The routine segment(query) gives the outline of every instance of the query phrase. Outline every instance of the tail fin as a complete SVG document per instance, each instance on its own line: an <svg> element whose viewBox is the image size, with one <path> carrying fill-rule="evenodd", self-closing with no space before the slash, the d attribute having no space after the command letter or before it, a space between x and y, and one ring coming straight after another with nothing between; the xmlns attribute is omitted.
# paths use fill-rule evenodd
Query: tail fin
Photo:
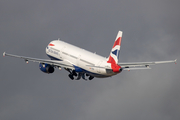
<svg viewBox="0 0 180 120"><path fill-rule="evenodd" d="M107 63L111 63L116 64L118 63L119 55L121 43L122 33L124 32L120 31L119 31L115 40L113 47L111 51L108 60L107 58Z"/></svg>

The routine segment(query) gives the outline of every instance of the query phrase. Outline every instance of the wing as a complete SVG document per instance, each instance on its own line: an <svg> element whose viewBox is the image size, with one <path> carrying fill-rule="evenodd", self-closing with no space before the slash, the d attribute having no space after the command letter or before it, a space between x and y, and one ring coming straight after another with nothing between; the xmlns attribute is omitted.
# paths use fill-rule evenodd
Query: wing
<svg viewBox="0 0 180 120"><path fill-rule="evenodd" d="M15 55L9 54L4 52L3 55L3 56L7 56L19 58L24 59L27 64L28 62L29 61L41 63L45 63L55 66L67 68L72 69L74 69L74 67L70 62L66 61L59 61L55 60L41 59L28 57Z"/></svg>
<svg viewBox="0 0 180 120"><path fill-rule="evenodd" d="M118 63L118 65L120 65L123 69L124 70L130 70L145 69L150 69L150 67L148 66L153 65L164 63L174 63L172 62L176 63L177 59L174 60L166 61L161 61L147 62L136 62L122 63Z"/></svg>

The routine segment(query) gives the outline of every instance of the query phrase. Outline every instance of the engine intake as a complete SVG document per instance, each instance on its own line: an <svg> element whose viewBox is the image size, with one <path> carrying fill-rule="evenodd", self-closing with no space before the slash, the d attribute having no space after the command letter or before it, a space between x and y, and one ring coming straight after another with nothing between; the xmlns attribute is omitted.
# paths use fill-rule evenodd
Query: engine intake
<svg viewBox="0 0 180 120"><path fill-rule="evenodd" d="M40 63L39 66L40 70L45 73L53 73L54 71L54 67L48 64L44 64Z"/></svg>

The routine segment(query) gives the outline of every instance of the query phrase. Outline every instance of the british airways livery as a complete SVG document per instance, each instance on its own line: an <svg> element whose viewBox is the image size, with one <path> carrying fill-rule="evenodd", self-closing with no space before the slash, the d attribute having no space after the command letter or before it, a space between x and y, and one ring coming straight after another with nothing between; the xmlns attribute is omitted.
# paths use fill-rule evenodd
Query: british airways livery
<svg viewBox="0 0 180 120"><path fill-rule="evenodd" d="M39 63L39 69L45 73L53 73L55 67L59 68L59 69L63 68L69 72L69 78L78 80L82 78L85 80L90 79L88 80L92 80L94 77L101 78L109 77L117 74L123 71L124 70L128 70L128 71L132 70L145 69L150 69L149 65L155 65L155 64L176 62L177 58L176 60L164 61L144 62L137 62L119 63L118 61L121 43L122 33L122 31L119 31L116 38L113 46L112 49L108 58L103 57L94 53L88 51L65 42L64 42L60 40L54 40L50 42L46 48L46 52L47 56L52 60L46 59L41 59L28 57L9 54L4 52L2 56L8 56L20 58L25 60L26 64L28 61L37 62Z"/></svg>

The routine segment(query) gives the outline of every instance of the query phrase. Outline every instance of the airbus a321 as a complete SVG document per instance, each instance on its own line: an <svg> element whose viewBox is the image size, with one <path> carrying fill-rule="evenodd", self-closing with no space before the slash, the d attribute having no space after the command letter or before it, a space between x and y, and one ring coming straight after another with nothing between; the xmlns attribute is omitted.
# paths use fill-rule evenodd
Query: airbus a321
<svg viewBox="0 0 180 120"><path fill-rule="evenodd" d="M47 73L53 73L55 67L59 68L59 69L63 68L69 72L69 78L73 80L74 79L78 80L82 78L85 80L89 79L90 80L91 80L95 77L100 78L104 78L112 76L122 72L124 70L129 70L127 71L133 70L146 69L150 69L149 65L153 65L163 63L172 63L172 62L176 63L176 60L163 61L145 62L137 62L119 63L118 61L121 43L122 33L122 31L119 31L116 38L113 46L112 49L108 58L106 58L96 54L75 46L60 40L54 40L50 42L46 48L46 52L47 56L52 60L46 59L41 59L28 57L9 54L4 52L2 56L9 56L24 59L27 64L29 62L27 61L37 62L39 63L39 67L42 72Z"/></svg>

